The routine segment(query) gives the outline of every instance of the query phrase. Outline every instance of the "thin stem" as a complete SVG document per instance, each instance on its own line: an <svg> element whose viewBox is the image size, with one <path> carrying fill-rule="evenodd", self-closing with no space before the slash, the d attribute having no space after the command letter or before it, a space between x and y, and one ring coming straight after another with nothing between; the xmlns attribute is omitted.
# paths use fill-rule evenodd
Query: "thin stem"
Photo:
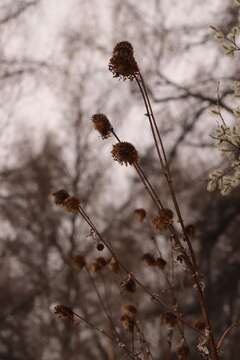
<svg viewBox="0 0 240 360"><path fill-rule="evenodd" d="M141 73L139 73L140 81L136 76L135 78L141 92L147 112L153 136L162 169L165 170L164 172L171 195L176 212L183 232L183 234L189 249L191 258L191 261L187 261L188 264L193 276L193 278L197 288L199 296L199 301L204 319L210 334L210 340L213 358L213 359L217 360L218 356L217 349L213 335L206 302L203 293L200 282L197 262L193 248L188 235L186 231L184 223L174 189L172 182L171 174L166 154L160 133L153 113L151 104L145 83ZM157 137L160 144L160 147L164 158L162 158L158 144ZM175 239L179 245L183 248L179 239L176 237Z"/></svg>

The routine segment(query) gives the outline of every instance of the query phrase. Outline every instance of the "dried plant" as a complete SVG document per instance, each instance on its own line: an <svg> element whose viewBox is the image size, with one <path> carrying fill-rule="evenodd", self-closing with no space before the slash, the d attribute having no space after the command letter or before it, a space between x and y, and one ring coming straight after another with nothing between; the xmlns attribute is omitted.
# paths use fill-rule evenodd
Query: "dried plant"
<svg viewBox="0 0 240 360"><path fill-rule="evenodd" d="M143 331L141 320L141 310L138 306L127 303L129 297L133 303L137 304L139 292L155 303L161 311L161 325L166 328L166 339L170 351L175 353L178 359L188 359L191 352L191 346L187 338L186 328L196 334L195 341L195 350L199 355L209 359L216 360L220 359L219 351L225 338L231 330L226 330L218 341L214 333L204 293L204 280L200 272L192 242L195 227L191 224L185 225L179 203L176 194L170 166L156 118L153 111L147 86L135 59L133 46L127 41L122 41L115 46L109 62L109 69L115 77L136 82L143 100L159 163L159 173L165 180L165 185L168 189L172 199L171 210L165 205L167 201L164 191L159 192L151 182L141 164L141 158L133 145L126 141L122 142L105 114L95 114L92 118L93 126L101 135L104 140L112 135L118 142L112 146L112 158L122 165L131 165L136 172L138 177L157 210L151 222L156 232L164 233L169 240L167 246L171 249L169 259L163 258L160 250L155 242L157 254L144 252L138 265L144 270L161 273L165 277L166 288L159 291L144 283L139 279L134 271L126 266L125 261L119 255L119 249L103 236L77 196L69 196L68 191L60 190L53 193L55 204L60 206L66 211L80 216L90 227L93 237L97 242L96 249L104 252L104 256L89 260L82 255L74 255L69 263L78 270L86 269L104 314L109 324L109 331L100 329L87 320L87 324L94 330L113 340L118 346L129 358L138 359L153 359L151 340L147 339ZM201 313L199 319L188 319L181 309L178 298L178 290L172 276L179 264L184 267L184 270L188 275L192 290L196 295L195 299L198 304ZM104 282L104 274L112 272L117 277L114 285L124 302L116 317L113 313L107 299L103 297L97 285L97 279L101 278ZM75 317L83 319L69 308L59 304L55 309L56 315L73 321ZM138 208L134 212L136 218L141 226L147 225L146 212L143 208ZM116 323L116 319L122 323L123 334L119 329ZM177 334L180 340L174 346L174 338Z"/></svg>

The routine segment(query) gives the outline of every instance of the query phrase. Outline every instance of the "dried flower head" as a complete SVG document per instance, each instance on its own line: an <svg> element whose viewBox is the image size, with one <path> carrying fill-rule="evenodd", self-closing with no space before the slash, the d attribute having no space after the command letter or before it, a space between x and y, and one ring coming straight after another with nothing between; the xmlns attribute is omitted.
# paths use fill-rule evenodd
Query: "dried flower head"
<svg viewBox="0 0 240 360"><path fill-rule="evenodd" d="M132 165L138 161L138 153L134 146L131 144L127 142L120 142L118 143L113 145L112 151L112 155L114 160L119 162L122 166L124 163L127 167L127 165Z"/></svg>
<svg viewBox="0 0 240 360"><path fill-rule="evenodd" d="M92 120L94 128L99 132L103 139L110 137L113 129L111 124L106 115L102 114L95 114L92 116Z"/></svg>
<svg viewBox="0 0 240 360"><path fill-rule="evenodd" d="M132 274L128 274L128 277L125 279L120 283L120 287L121 287L123 291L132 292L132 293L136 291L136 283L134 278Z"/></svg>
<svg viewBox="0 0 240 360"><path fill-rule="evenodd" d="M170 224L171 226L173 219L173 212L169 209L161 209L156 217L153 218L152 222L156 230L161 231L167 229Z"/></svg>
<svg viewBox="0 0 240 360"><path fill-rule="evenodd" d="M154 257L153 255L149 253L145 253L142 257L142 259L146 265L151 266L155 266L156 262Z"/></svg>
<svg viewBox="0 0 240 360"><path fill-rule="evenodd" d="M141 208L136 209L134 210L134 214L137 220L141 223L143 222L146 216L146 212L145 209Z"/></svg>
<svg viewBox="0 0 240 360"><path fill-rule="evenodd" d="M122 305L122 313L123 315L127 315L132 318L134 319L136 317L137 313L137 309L134 305L130 304L126 304Z"/></svg>
<svg viewBox="0 0 240 360"><path fill-rule="evenodd" d="M63 305L56 305L54 308L54 312L59 318L66 319L72 322L74 321L74 314L72 310L68 307Z"/></svg>
<svg viewBox="0 0 240 360"><path fill-rule="evenodd" d="M163 258L159 257L156 259L156 263L155 263L157 267L158 267L162 270L164 269L167 263Z"/></svg>
<svg viewBox="0 0 240 360"><path fill-rule="evenodd" d="M108 265L110 270L113 272L118 273L120 269L120 267L118 262L113 256L110 260Z"/></svg>
<svg viewBox="0 0 240 360"><path fill-rule="evenodd" d="M77 256L73 256L70 260L70 264L73 265L71 266L77 270L82 270L86 265L86 261L84 256L80 255L75 255Z"/></svg>
<svg viewBox="0 0 240 360"><path fill-rule="evenodd" d="M113 74L114 77L122 78L123 80L130 79L128 80L133 80L136 75L139 74L139 69L136 61L134 57L134 53L132 45L128 42L127 41L123 41L119 43L114 47L114 48L112 57L110 58L109 65L109 69Z"/></svg>
<svg viewBox="0 0 240 360"><path fill-rule="evenodd" d="M126 314L123 314L121 317L121 322L124 329L130 332L133 332L135 323L134 319L130 317Z"/></svg>
<svg viewBox="0 0 240 360"><path fill-rule="evenodd" d="M52 194L53 198L54 196L54 201L56 205L62 205L65 200L71 196L63 189L62 189L57 191L53 193Z"/></svg>
<svg viewBox="0 0 240 360"><path fill-rule="evenodd" d="M77 197L71 196L73 197L69 197L64 200L62 206L63 204L64 209L68 212L74 213L78 213L79 211L80 201Z"/></svg>
<svg viewBox="0 0 240 360"><path fill-rule="evenodd" d="M101 243L98 243L96 247L98 251L103 251L104 249L104 244L100 242Z"/></svg>

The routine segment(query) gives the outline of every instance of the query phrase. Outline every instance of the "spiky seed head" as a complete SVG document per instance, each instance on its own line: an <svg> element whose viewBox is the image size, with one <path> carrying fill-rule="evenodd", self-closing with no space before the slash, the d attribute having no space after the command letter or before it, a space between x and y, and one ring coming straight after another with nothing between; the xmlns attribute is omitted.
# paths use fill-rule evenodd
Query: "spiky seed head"
<svg viewBox="0 0 240 360"><path fill-rule="evenodd" d="M138 153L134 146L130 143L126 142L121 142L114 144L112 150L112 156L114 160L118 162L122 165L125 164L126 166L131 165L132 165L138 161Z"/></svg>
<svg viewBox="0 0 240 360"><path fill-rule="evenodd" d="M98 113L99 114L94 114L92 117L92 122L95 129L99 132L102 137L102 139L105 139L111 136L111 135L113 128L110 122L106 116L106 115Z"/></svg>
<svg viewBox="0 0 240 360"><path fill-rule="evenodd" d="M71 196L68 194L66 190L62 189L61 189L57 191L52 193L52 195L54 199L55 204L58 205L62 205L65 200Z"/></svg>
<svg viewBox="0 0 240 360"><path fill-rule="evenodd" d="M69 307L59 304L54 307L54 312L59 318L66 319L72 322L74 321L74 315L73 311Z"/></svg>
<svg viewBox="0 0 240 360"><path fill-rule="evenodd" d="M109 65L109 70L113 73L113 77L117 77L124 80L129 79L129 80L133 80L135 76L139 74L139 69L136 61L134 57L134 53L132 45L128 42L127 41L123 41L119 43L118 43L114 48L112 57L110 58Z"/></svg>

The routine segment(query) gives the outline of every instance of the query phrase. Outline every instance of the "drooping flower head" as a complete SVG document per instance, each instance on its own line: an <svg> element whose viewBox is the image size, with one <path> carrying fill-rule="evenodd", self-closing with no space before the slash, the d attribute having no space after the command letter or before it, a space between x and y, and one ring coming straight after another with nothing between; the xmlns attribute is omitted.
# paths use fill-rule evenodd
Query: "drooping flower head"
<svg viewBox="0 0 240 360"><path fill-rule="evenodd" d="M119 162L122 166L124 163L127 167L127 165L132 165L138 161L138 153L134 146L131 144L127 142L120 142L118 143L113 145L112 151L112 155L114 160Z"/></svg>
<svg viewBox="0 0 240 360"><path fill-rule="evenodd" d="M53 193L52 194L53 198L54 196L54 201L56 205L63 205L63 202L69 197L71 196L63 189L57 191Z"/></svg>
<svg viewBox="0 0 240 360"><path fill-rule="evenodd" d="M95 114L92 116L92 120L94 128L99 132L102 137L102 139L105 139L111 136L111 135L113 128L110 122L106 116L107 115L102 114L98 113L100 114Z"/></svg>
<svg viewBox="0 0 240 360"><path fill-rule="evenodd" d="M139 69L136 61L134 57L134 51L132 45L127 41L122 41L117 44L114 48L112 56L110 59L109 64L109 69L113 74L114 77L122 78L124 80L128 79L133 80L136 75L139 74Z"/></svg>
<svg viewBox="0 0 240 360"><path fill-rule="evenodd" d="M69 307L59 304L54 307L54 313L60 318L69 320L71 322L75 321L74 320L74 315L73 311Z"/></svg>

